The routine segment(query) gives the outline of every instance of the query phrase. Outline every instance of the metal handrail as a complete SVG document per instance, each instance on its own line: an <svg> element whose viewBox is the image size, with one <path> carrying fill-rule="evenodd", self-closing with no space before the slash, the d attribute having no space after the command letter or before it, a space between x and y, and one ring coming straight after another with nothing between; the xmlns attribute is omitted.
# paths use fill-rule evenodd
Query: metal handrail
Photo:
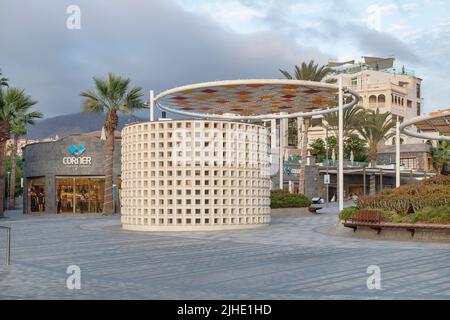
<svg viewBox="0 0 450 320"><path fill-rule="evenodd" d="M5 229L6 231L6 254L5 261L6 265L10 265L11 263L11 229L10 227L0 226L0 229Z"/></svg>

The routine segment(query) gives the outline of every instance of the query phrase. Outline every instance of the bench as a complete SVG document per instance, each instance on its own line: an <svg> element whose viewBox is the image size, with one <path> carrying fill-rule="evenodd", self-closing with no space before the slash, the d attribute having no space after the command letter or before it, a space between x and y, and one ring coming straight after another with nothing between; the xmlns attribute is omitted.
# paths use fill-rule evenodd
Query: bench
<svg viewBox="0 0 450 320"><path fill-rule="evenodd" d="M347 227L352 228L354 233L359 226L369 227L376 230L378 235L381 231L380 225L381 223L381 215L379 211L373 210L358 210L354 218L344 220L344 226Z"/></svg>
<svg viewBox="0 0 450 320"><path fill-rule="evenodd" d="M358 227L367 227L376 230L378 235L382 229L405 230L410 232L412 237L414 237L415 232L421 230L421 231L426 230L444 232L450 232L450 225L436 224L422 224L400 223L395 223L381 222L381 213L375 210L359 210L356 214L354 218L347 219L342 223L346 227L352 228L355 233Z"/></svg>

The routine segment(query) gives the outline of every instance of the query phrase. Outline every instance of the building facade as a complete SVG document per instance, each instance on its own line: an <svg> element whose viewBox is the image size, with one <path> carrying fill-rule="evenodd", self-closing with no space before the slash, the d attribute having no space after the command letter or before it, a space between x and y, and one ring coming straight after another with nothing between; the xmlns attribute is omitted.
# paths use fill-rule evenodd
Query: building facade
<svg viewBox="0 0 450 320"><path fill-rule="evenodd" d="M98 136L85 134L74 134L55 141L40 142L26 145L23 150L24 172L24 202L23 209L24 213L101 213L103 208L104 182L105 141ZM120 140L116 138L113 173L116 211L120 210L120 169L121 165L120 150Z"/></svg>
<svg viewBox="0 0 450 320"><path fill-rule="evenodd" d="M425 172L430 172L434 170L433 166L432 157L432 145L427 143L422 143L420 144L402 144L400 147L400 165L403 170L409 170ZM380 163L391 164L395 164L395 145L383 145L378 148L377 158Z"/></svg>
<svg viewBox="0 0 450 320"><path fill-rule="evenodd" d="M422 79L417 77L414 71L407 69L403 66L399 67L395 66L395 58L364 57L361 62L350 61L344 62L330 62L327 66L334 69L334 73L328 76L327 79L331 78L342 77L343 85L357 92L361 96L358 105L368 110L376 110L377 108L382 112L390 112L394 118L399 117L400 122L413 118L423 113L424 101L422 93ZM322 138L326 135L324 129L320 127L312 127L309 132L309 141L311 142L318 138ZM402 141L407 144L423 142L418 139L406 136L402 136Z"/></svg>
<svg viewBox="0 0 450 320"><path fill-rule="evenodd" d="M128 125L122 131L122 225L124 229L147 231L165 231L234 229L249 228L266 225L270 222L270 189L269 158L269 142L267 129L259 125L221 121L188 120L184 121L161 120L157 121Z"/></svg>

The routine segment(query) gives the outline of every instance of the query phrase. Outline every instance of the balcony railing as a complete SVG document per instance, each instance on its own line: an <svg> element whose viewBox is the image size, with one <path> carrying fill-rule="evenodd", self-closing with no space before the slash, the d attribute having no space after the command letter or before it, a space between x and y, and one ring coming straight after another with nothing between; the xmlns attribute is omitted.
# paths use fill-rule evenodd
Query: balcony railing
<svg viewBox="0 0 450 320"><path fill-rule="evenodd" d="M335 68L335 74L342 74L340 73L352 74L360 72L366 70L378 71L383 72L400 75L405 75L414 77L415 75L415 71L410 69L402 68L396 68L378 69L374 66L368 65L359 65L355 66L346 67L338 68L340 67Z"/></svg>

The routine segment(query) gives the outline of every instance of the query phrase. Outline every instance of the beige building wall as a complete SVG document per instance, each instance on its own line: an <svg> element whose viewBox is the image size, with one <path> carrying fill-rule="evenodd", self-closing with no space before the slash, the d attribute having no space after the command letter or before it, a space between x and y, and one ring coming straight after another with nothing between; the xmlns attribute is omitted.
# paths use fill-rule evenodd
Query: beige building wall
<svg viewBox="0 0 450 320"><path fill-rule="evenodd" d="M129 230L158 231L207 230L250 228L267 225L270 221L270 198L269 145L268 130L262 126L236 122L194 120L182 121L161 121L141 123L126 126L122 131L122 227Z"/></svg>
<svg viewBox="0 0 450 320"><path fill-rule="evenodd" d="M379 108L380 112L388 112L392 113L394 117L399 116L401 121L407 120L423 113L424 102L421 85L422 79L406 74L396 73L372 70L365 70L355 73L342 73L343 85L354 90L362 97L358 104L366 109L375 110ZM310 129L309 138L310 143L316 139L325 137L325 129L318 127L314 127ZM421 143L424 142L420 139L402 135L403 143ZM392 144L392 141L386 141L386 144ZM334 134L330 131L330 135Z"/></svg>

